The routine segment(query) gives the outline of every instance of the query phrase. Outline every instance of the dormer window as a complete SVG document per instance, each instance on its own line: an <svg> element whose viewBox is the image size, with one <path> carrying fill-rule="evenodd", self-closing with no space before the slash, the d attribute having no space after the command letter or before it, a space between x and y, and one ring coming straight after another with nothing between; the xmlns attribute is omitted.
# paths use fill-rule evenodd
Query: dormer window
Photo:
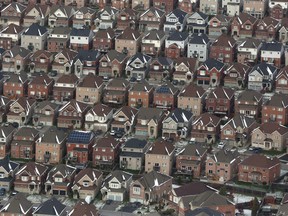
<svg viewBox="0 0 288 216"><path fill-rule="evenodd" d="M0 172L0 178L4 178L4 172Z"/></svg>
<svg viewBox="0 0 288 216"><path fill-rule="evenodd" d="M250 30L251 28L251 26L249 25L245 25L245 29Z"/></svg>
<svg viewBox="0 0 288 216"><path fill-rule="evenodd" d="M159 70L160 68L160 66L158 65L154 65L154 70Z"/></svg>
<svg viewBox="0 0 288 216"><path fill-rule="evenodd" d="M135 68L140 68L141 64L139 62L135 62L135 64L134 62Z"/></svg>
<svg viewBox="0 0 288 216"><path fill-rule="evenodd" d="M63 178L59 177L55 177L55 182L63 182Z"/></svg>
<svg viewBox="0 0 288 216"><path fill-rule="evenodd" d="M102 67L107 67L107 62L101 62Z"/></svg>
<svg viewBox="0 0 288 216"><path fill-rule="evenodd" d="M29 180L29 176L27 176L23 175L22 177L21 175L21 181L26 182Z"/></svg>

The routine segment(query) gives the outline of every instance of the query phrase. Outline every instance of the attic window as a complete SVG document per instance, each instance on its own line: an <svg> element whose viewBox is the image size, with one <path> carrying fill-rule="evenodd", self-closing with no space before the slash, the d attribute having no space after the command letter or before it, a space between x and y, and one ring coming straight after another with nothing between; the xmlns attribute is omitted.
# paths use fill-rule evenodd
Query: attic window
<svg viewBox="0 0 288 216"><path fill-rule="evenodd" d="M89 187L89 181L83 181L83 186L85 187Z"/></svg>

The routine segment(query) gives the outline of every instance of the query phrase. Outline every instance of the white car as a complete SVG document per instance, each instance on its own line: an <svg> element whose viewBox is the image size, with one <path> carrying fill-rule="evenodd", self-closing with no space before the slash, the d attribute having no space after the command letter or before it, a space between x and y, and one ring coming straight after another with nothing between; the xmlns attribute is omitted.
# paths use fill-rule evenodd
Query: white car
<svg viewBox="0 0 288 216"><path fill-rule="evenodd" d="M225 143L221 142L218 144L218 148L223 149L225 147Z"/></svg>
<svg viewBox="0 0 288 216"><path fill-rule="evenodd" d="M116 132L113 130L111 130L110 133L111 136L114 136Z"/></svg>

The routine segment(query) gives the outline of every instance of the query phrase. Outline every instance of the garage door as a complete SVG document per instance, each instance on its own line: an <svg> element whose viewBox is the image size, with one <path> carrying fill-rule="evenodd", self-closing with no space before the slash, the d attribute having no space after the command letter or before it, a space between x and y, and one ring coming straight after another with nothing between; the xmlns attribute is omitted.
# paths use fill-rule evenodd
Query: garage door
<svg viewBox="0 0 288 216"><path fill-rule="evenodd" d="M66 191L60 191L60 195L66 195Z"/></svg>
<svg viewBox="0 0 288 216"><path fill-rule="evenodd" d="M108 200L115 200L114 197L114 195L109 194L107 197Z"/></svg>
<svg viewBox="0 0 288 216"><path fill-rule="evenodd" d="M122 197L120 195L116 195L115 198L116 201L122 201Z"/></svg>
<svg viewBox="0 0 288 216"><path fill-rule="evenodd" d="M53 190L53 195L58 195L58 190Z"/></svg>

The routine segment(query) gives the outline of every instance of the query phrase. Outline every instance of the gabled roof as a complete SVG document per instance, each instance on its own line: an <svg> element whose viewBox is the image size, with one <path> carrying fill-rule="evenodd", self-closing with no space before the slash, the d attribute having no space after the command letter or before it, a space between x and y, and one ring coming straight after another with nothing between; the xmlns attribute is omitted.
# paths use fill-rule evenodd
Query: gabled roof
<svg viewBox="0 0 288 216"><path fill-rule="evenodd" d="M25 97L21 97L19 98L10 105L10 107L11 107L17 103L24 109L27 111L29 111L29 110L34 103L36 103L36 100L34 99L30 99Z"/></svg>
<svg viewBox="0 0 288 216"><path fill-rule="evenodd" d="M86 168L82 170L76 175L74 182L75 183L76 183L86 175L93 181L97 181L101 175L102 175L104 174L100 171L96 169L88 168Z"/></svg>
<svg viewBox="0 0 288 216"><path fill-rule="evenodd" d="M122 107L118 110L116 112L114 115L115 116L119 114L117 113L123 112L126 117L130 120L133 120L138 112L138 110L134 108L128 106L124 106Z"/></svg>
<svg viewBox="0 0 288 216"><path fill-rule="evenodd" d="M234 94L234 90L230 89L232 88L219 87L215 87L217 88L213 89L207 97L208 100L210 98L219 99L219 98L224 99L231 100L233 98Z"/></svg>
<svg viewBox="0 0 288 216"><path fill-rule="evenodd" d="M77 55L78 53L77 51L70 49L65 48L58 53L56 55L54 59L55 59L60 55L62 54L68 61L68 62L72 62Z"/></svg>
<svg viewBox="0 0 288 216"><path fill-rule="evenodd" d="M48 86L55 81L54 80L54 79L51 78L45 74L41 74L41 75L35 77L30 81L29 85L41 85Z"/></svg>
<svg viewBox="0 0 288 216"><path fill-rule="evenodd" d="M55 110L61 105L59 105L50 101L45 101L47 100L43 101L42 101L38 103L37 104L35 108L36 108L40 110L46 107L47 106L51 107L54 111Z"/></svg>
<svg viewBox="0 0 288 216"><path fill-rule="evenodd" d="M165 38L165 32L163 30L151 29L153 30L149 31L143 36L142 41L145 40L161 40L164 36Z"/></svg>
<svg viewBox="0 0 288 216"><path fill-rule="evenodd" d="M279 26L280 26L280 21L275 19L272 17L264 17L261 21L260 19L257 25L258 26L262 24L263 23L265 27L269 27L270 25L275 28Z"/></svg>
<svg viewBox="0 0 288 216"><path fill-rule="evenodd" d="M158 122L161 118L162 117L164 112L163 111L162 109L148 107L148 108L141 107L138 112L137 117L137 119L146 120L150 121L151 119L155 120L155 122Z"/></svg>
<svg viewBox="0 0 288 216"><path fill-rule="evenodd" d="M186 40L189 36L189 33L187 32L183 32L175 31L171 33L166 40L175 41L182 41Z"/></svg>
<svg viewBox="0 0 288 216"><path fill-rule="evenodd" d="M164 140L158 140L154 142L149 149L146 154L151 154L164 155L173 156L172 154L174 153L175 149L175 148L172 143L168 142Z"/></svg>
<svg viewBox="0 0 288 216"><path fill-rule="evenodd" d="M202 33L200 34L194 34L192 35L190 41L189 39L189 44L200 44L205 45L209 43L210 41L210 40L206 34L202 34Z"/></svg>
<svg viewBox="0 0 288 216"><path fill-rule="evenodd" d="M254 73L252 72L257 71L263 76L267 75L265 76L271 75L275 73L276 73L277 69L277 68L272 65L265 62L261 62L260 64L255 65L252 69L249 74Z"/></svg>
<svg viewBox="0 0 288 216"><path fill-rule="evenodd" d="M230 164L235 161L235 159L239 157L241 155L237 152L239 151L229 151L225 149L222 149L220 150L210 157L212 159L216 162L225 163L230 163Z"/></svg>
<svg viewBox="0 0 288 216"><path fill-rule="evenodd" d="M15 131L15 128L11 125L7 125L9 126L0 126L0 138L5 138L7 137Z"/></svg>
<svg viewBox="0 0 288 216"><path fill-rule="evenodd" d="M154 58L151 63L152 64L155 62L157 62L162 65L165 66L171 66L173 64L173 60L167 57L160 56L155 58Z"/></svg>
<svg viewBox="0 0 288 216"><path fill-rule="evenodd" d="M74 99L71 100L62 106L59 110L60 112L65 109L69 106L75 107L74 108L77 112L78 113L83 113L89 106L87 104L77 101Z"/></svg>
<svg viewBox="0 0 288 216"><path fill-rule="evenodd" d="M10 52L11 57L13 58L18 55L19 55L23 58L24 58L31 54L31 51L23 47L21 47L17 45L15 46L10 50L5 51L8 52Z"/></svg>
<svg viewBox="0 0 288 216"><path fill-rule="evenodd" d="M286 109L288 106L288 98L286 94L279 93L278 95L277 93L275 94L266 102L264 106L268 106L273 107L282 108Z"/></svg>
<svg viewBox="0 0 288 216"><path fill-rule="evenodd" d="M106 53L104 57L107 58L108 61L111 62L116 59L117 61L121 63L126 59L127 59L127 55L124 54L115 50L109 50L107 54Z"/></svg>
<svg viewBox="0 0 288 216"><path fill-rule="evenodd" d="M57 83L73 84L76 84L77 83L79 79L78 78L75 74L62 74L64 75L60 76L56 82Z"/></svg>
<svg viewBox="0 0 288 216"><path fill-rule="evenodd" d="M160 18L165 15L165 11L162 10L158 8L154 7L151 7L149 8L139 16L142 17L146 15L148 13L153 13L156 18Z"/></svg>
<svg viewBox="0 0 288 216"><path fill-rule="evenodd" d="M104 116L109 114L109 113L114 109L104 104L99 103L97 104L87 112L90 113L94 116Z"/></svg>
<svg viewBox="0 0 288 216"><path fill-rule="evenodd" d="M268 169L276 165L280 164L280 160L277 157L269 158L264 155L260 154L254 154L250 156L242 161L240 164L241 165L255 167L264 168Z"/></svg>
<svg viewBox="0 0 288 216"><path fill-rule="evenodd" d="M130 40L134 41L139 40L137 39L141 36L140 32L129 27L127 27L117 38L117 39L124 40Z"/></svg>
<svg viewBox="0 0 288 216"><path fill-rule="evenodd" d="M4 106L8 105L10 101L12 102L10 99L2 95L0 97L0 108L2 108Z"/></svg>
<svg viewBox="0 0 288 216"><path fill-rule="evenodd" d="M208 14L207 16L206 14L199 11L198 12L194 12L191 16L190 14L190 17L196 15L194 14L198 15L197 14L204 20L206 20L208 18Z"/></svg>
<svg viewBox="0 0 288 216"><path fill-rule="evenodd" d="M81 62L88 61L96 61L97 59L100 55L99 51L97 50L80 50L75 58L75 61L79 59Z"/></svg>
<svg viewBox="0 0 288 216"><path fill-rule="evenodd" d="M129 91L130 92L134 91L145 92L149 92L154 88L153 85L151 85L144 79L142 80L139 82L138 82L134 85L133 85Z"/></svg>
<svg viewBox="0 0 288 216"><path fill-rule="evenodd" d="M46 166L35 162L30 162L32 161L28 162L20 168L18 172L17 171L16 175L20 175L23 171L27 172L30 176L41 176L49 169Z"/></svg>
<svg viewBox="0 0 288 216"><path fill-rule="evenodd" d="M201 98L206 95L206 92L202 86L198 86L192 83L190 83L190 84L184 87L180 92L178 96L179 97L188 97Z"/></svg>
<svg viewBox="0 0 288 216"><path fill-rule="evenodd" d="M178 18L179 23L183 23L184 19L187 14L187 13L179 8L176 8L167 15L166 16L166 20L167 22L167 17L170 17L172 15L173 17L173 15Z"/></svg>
<svg viewBox="0 0 288 216"><path fill-rule="evenodd" d="M98 89L102 86L103 82L103 79L100 77L90 73L91 74L86 75L83 79L78 85L77 87L96 88Z"/></svg>
<svg viewBox="0 0 288 216"><path fill-rule="evenodd" d="M41 143L49 143L62 144L65 139L66 139L67 135L63 130L59 130L56 126L51 126L42 134L40 136L36 142Z"/></svg>
<svg viewBox="0 0 288 216"><path fill-rule="evenodd" d="M19 26L13 23L11 23L0 31L1 34L18 34L20 33L25 29L21 26Z"/></svg>
<svg viewBox="0 0 288 216"><path fill-rule="evenodd" d="M155 187L161 186L163 184L172 179L172 177L160 173L155 171L151 171L151 172L145 174L139 179L138 180L145 189L145 190L149 190L148 191L154 188Z"/></svg>
<svg viewBox="0 0 288 216"><path fill-rule="evenodd" d="M128 140L124 143L123 148L127 147L125 148L136 148L141 149L145 148L146 144L147 146L147 142L148 141L139 139L135 138L133 138Z"/></svg>
<svg viewBox="0 0 288 216"><path fill-rule="evenodd" d="M227 16L223 14L218 14L214 16L209 20L209 23L212 19L216 19L220 21L221 22L228 22L233 18L228 16Z"/></svg>
<svg viewBox="0 0 288 216"><path fill-rule="evenodd" d="M100 147L100 148L102 147L115 149L119 144L119 140L118 142L114 137L110 136L107 136L100 138L96 140L95 145L92 147Z"/></svg>
<svg viewBox="0 0 288 216"><path fill-rule="evenodd" d="M110 181L114 178L116 178L120 183L124 181L126 181L132 178L133 174L129 173L125 171L119 170L115 170L111 172L107 175L107 176L104 181L106 182L104 183L109 183L109 181Z"/></svg>
<svg viewBox="0 0 288 216"><path fill-rule="evenodd" d="M216 46L225 47L233 48L236 44L236 40L232 37L225 34L220 35L213 43L212 46Z"/></svg>
<svg viewBox="0 0 288 216"><path fill-rule="evenodd" d="M214 191L217 190L207 185L202 182L191 182L186 184L185 184L177 188L174 188L173 190L176 196L179 197L187 196L196 195L200 194L206 191L210 191L210 190ZM189 144L188 146L190 146Z"/></svg>
<svg viewBox="0 0 288 216"><path fill-rule="evenodd" d="M95 38L100 38L113 39L115 37L115 33L113 29L109 27L110 28L104 29L99 29L99 31L95 33L94 39Z"/></svg>
<svg viewBox="0 0 288 216"><path fill-rule="evenodd" d="M127 79L121 78L114 78L112 79L108 82L108 83L106 87L108 88L111 87L117 87L121 88L122 87L126 88L130 85L129 81L125 80Z"/></svg>
<svg viewBox="0 0 288 216"><path fill-rule="evenodd" d="M208 113L204 113L196 117L193 121L192 125L194 125L200 122L201 126L206 126L211 125L215 127L219 125L221 120L220 118L212 114Z"/></svg>
<svg viewBox="0 0 288 216"><path fill-rule="evenodd" d="M238 95L237 100L237 101L241 101L242 99L242 101L255 102L259 103L262 100L263 96L261 93L256 91L247 89L248 90L244 90L243 92Z"/></svg>
<svg viewBox="0 0 288 216"><path fill-rule="evenodd" d="M84 201L79 201L68 214L68 216L77 216L81 215L90 216L96 216L98 212L95 205L93 204L88 204Z"/></svg>
<svg viewBox="0 0 288 216"><path fill-rule="evenodd" d="M273 51L280 52L283 48L283 44L279 42L265 42L261 48L261 51Z"/></svg>
<svg viewBox="0 0 288 216"><path fill-rule="evenodd" d="M185 57L180 57L178 58L174 61L175 65L175 67L180 66L178 65L183 64L190 69L192 73L193 73L195 69L198 65L198 61L197 58Z"/></svg>
<svg viewBox="0 0 288 216"><path fill-rule="evenodd" d="M85 14L89 14L87 13L92 14L96 13L96 10L93 9L89 7L82 7L74 13L77 14L79 12Z"/></svg>
<svg viewBox="0 0 288 216"><path fill-rule="evenodd" d="M238 46L238 50L240 48L252 48L257 49L260 45L261 47L262 41L260 39L252 38L247 38L245 41Z"/></svg>
<svg viewBox="0 0 288 216"><path fill-rule="evenodd" d="M28 27L29 28L25 30L23 34L23 35L36 36L42 36L47 32L49 31L45 28L46 27L41 26L37 23L34 23Z"/></svg>
<svg viewBox="0 0 288 216"><path fill-rule="evenodd" d="M222 129L225 128L226 125L228 125L234 129L237 130L238 126L239 127L243 129L249 128L252 124L256 123L256 121L254 117L246 116L238 113L224 125Z"/></svg>
<svg viewBox="0 0 288 216"><path fill-rule="evenodd" d="M192 118L193 114L192 112L182 109L178 108L175 109L171 112L169 114L165 119L164 121L165 121L170 118L174 120L177 123L188 123L191 118Z"/></svg>
<svg viewBox="0 0 288 216"><path fill-rule="evenodd" d="M50 17L52 14L55 15L57 18L57 14L54 13L58 10L62 11L65 15L65 16L69 18L70 17L74 14L75 11L73 7L71 6L54 5L51 8L50 13Z"/></svg>
<svg viewBox="0 0 288 216"><path fill-rule="evenodd" d="M177 155L177 156L179 155L182 156L180 155L188 156L186 155L190 156L201 157L207 152L207 149L201 144L189 144L185 146Z"/></svg>
<svg viewBox="0 0 288 216"><path fill-rule="evenodd" d="M34 60L35 62L35 58L36 58L43 54L44 55L48 58L49 58L54 55L53 54L53 53L49 51L45 50L38 50L34 52L31 57L32 61Z"/></svg>
<svg viewBox="0 0 288 216"><path fill-rule="evenodd" d="M11 161L8 157L7 155L6 157L5 157L2 159L0 159L0 167L1 167L6 170L7 174L8 173L15 171L19 166L19 163L17 163L13 161Z"/></svg>
<svg viewBox="0 0 288 216"><path fill-rule="evenodd" d="M124 13L127 14L131 17L133 16L137 16L139 12L131 8L127 7L123 8L120 12L120 17L121 15L122 14Z"/></svg>
<svg viewBox="0 0 288 216"><path fill-rule="evenodd" d="M61 202L54 197L52 197L52 198L40 204L40 206L36 209L34 210L33 214L39 214L55 216L61 215L66 207L66 206L61 203L63 202Z"/></svg>
<svg viewBox="0 0 288 216"><path fill-rule="evenodd" d="M225 216L224 214L219 211L217 211L211 208L207 207L200 207L202 208L197 208L193 210L189 210L185 212L185 216Z"/></svg>
<svg viewBox="0 0 288 216"><path fill-rule="evenodd" d="M8 8L10 7L14 8L17 13L21 13L26 10L26 6L23 5L17 2L13 2L11 3L5 7L5 8L0 11L3 12Z"/></svg>
<svg viewBox="0 0 288 216"><path fill-rule="evenodd" d="M66 164L58 164L52 168L49 172L47 176L46 181L50 181L52 183L54 182L53 178L56 173L60 173L63 177L63 178L67 178L71 175L76 172L76 168Z"/></svg>
<svg viewBox="0 0 288 216"><path fill-rule="evenodd" d="M69 35L71 31L72 30L68 27L64 27L60 26L62 27L54 27L51 32L50 35L52 34L63 35Z"/></svg>
<svg viewBox="0 0 288 216"><path fill-rule="evenodd" d="M276 122L266 122L264 123L263 123L257 128L252 131L252 133L254 133L256 129L257 130L259 129L262 133L267 134L271 134L275 132L276 131L281 135L283 135L287 133L288 133L288 128Z"/></svg>
<svg viewBox="0 0 288 216"><path fill-rule="evenodd" d="M236 71L240 76L241 77L243 78L247 76L246 75L247 71L251 68L249 66L242 64L238 62L235 62L231 64L224 72L226 75L230 73L231 72Z"/></svg>
<svg viewBox="0 0 288 216"><path fill-rule="evenodd" d="M95 138L95 134L91 131L86 131L74 130L68 135L67 142L68 143L75 143L88 144Z"/></svg>
<svg viewBox="0 0 288 216"><path fill-rule="evenodd" d="M288 32L288 17L284 17L283 19L282 17L281 23L282 27L284 27Z"/></svg>
<svg viewBox="0 0 288 216"><path fill-rule="evenodd" d="M74 37L89 37L89 36L91 32L91 30L89 28L79 29L74 28L71 30L70 37L76 36Z"/></svg>
<svg viewBox="0 0 288 216"><path fill-rule="evenodd" d="M156 86L155 93L162 94L170 94L175 95L179 90L179 89L175 87L175 86L171 84L172 83L168 81L163 84L157 87Z"/></svg>
<svg viewBox="0 0 288 216"><path fill-rule="evenodd" d="M36 9L38 12L41 18L44 19L48 11L49 9L50 11L50 6L49 6L45 4L31 4L29 5L28 5L25 12L25 14L26 18L28 14L31 10ZM35 14L35 16L38 16L38 14Z"/></svg>
<svg viewBox="0 0 288 216"><path fill-rule="evenodd" d="M286 66L281 69L276 77L276 81L282 77L284 76L287 80L288 78L288 65Z"/></svg>
<svg viewBox="0 0 288 216"><path fill-rule="evenodd" d="M215 68L219 71L225 66L224 63L221 62L217 60L212 58L208 58L204 63L203 61L203 66L208 70L212 70L210 69Z"/></svg>
<svg viewBox="0 0 288 216"><path fill-rule="evenodd" d="M234 20L236 19L237 22L241 25L245 23L247 21L249 21L253 24L257 22L257 19L253 16L247 13L241 13L237 16L235 16Z"/></svg>
<svg viewBox="0 0 288 216"><path fill-rule="evenodd" d="M106 5L104 8L99 11L99 15L100 14L104 12L107 12L108 14L113 15L117 13L118 12L120 11L116 8L109 5Z"/></svg>
<svg viewBox="0 0 288 216"><path fill-rule="evenodd" d="M22 193L18 193L10 199L9 200L1 209L0 212L4 212L5 215L5 212L13 214L13 213L16 214L26 215L31 209L33 205L30 201L27 200L26 195L25 195Z"/></svg>
<svg viewBox="0 0 288 216"><path fill-rule="evenodd" d="M135 61L137 59L139 59L142 63L146 63L151 60L152 57L151 57L148 55L141 53L137 52L136 54L130 57L127 63L127 65L129 65Z"/></svg>
<svg viewBox="0 0 288 216"><path fill-rule="evenodd" d="M24 126L22 128L21 126L18 130L18 131L15 132L14 136L21 136L28 137L26 136L30 137L29 136L33 138L37 136L39 133L40 132L36 129L32 127Z"/></svg>

